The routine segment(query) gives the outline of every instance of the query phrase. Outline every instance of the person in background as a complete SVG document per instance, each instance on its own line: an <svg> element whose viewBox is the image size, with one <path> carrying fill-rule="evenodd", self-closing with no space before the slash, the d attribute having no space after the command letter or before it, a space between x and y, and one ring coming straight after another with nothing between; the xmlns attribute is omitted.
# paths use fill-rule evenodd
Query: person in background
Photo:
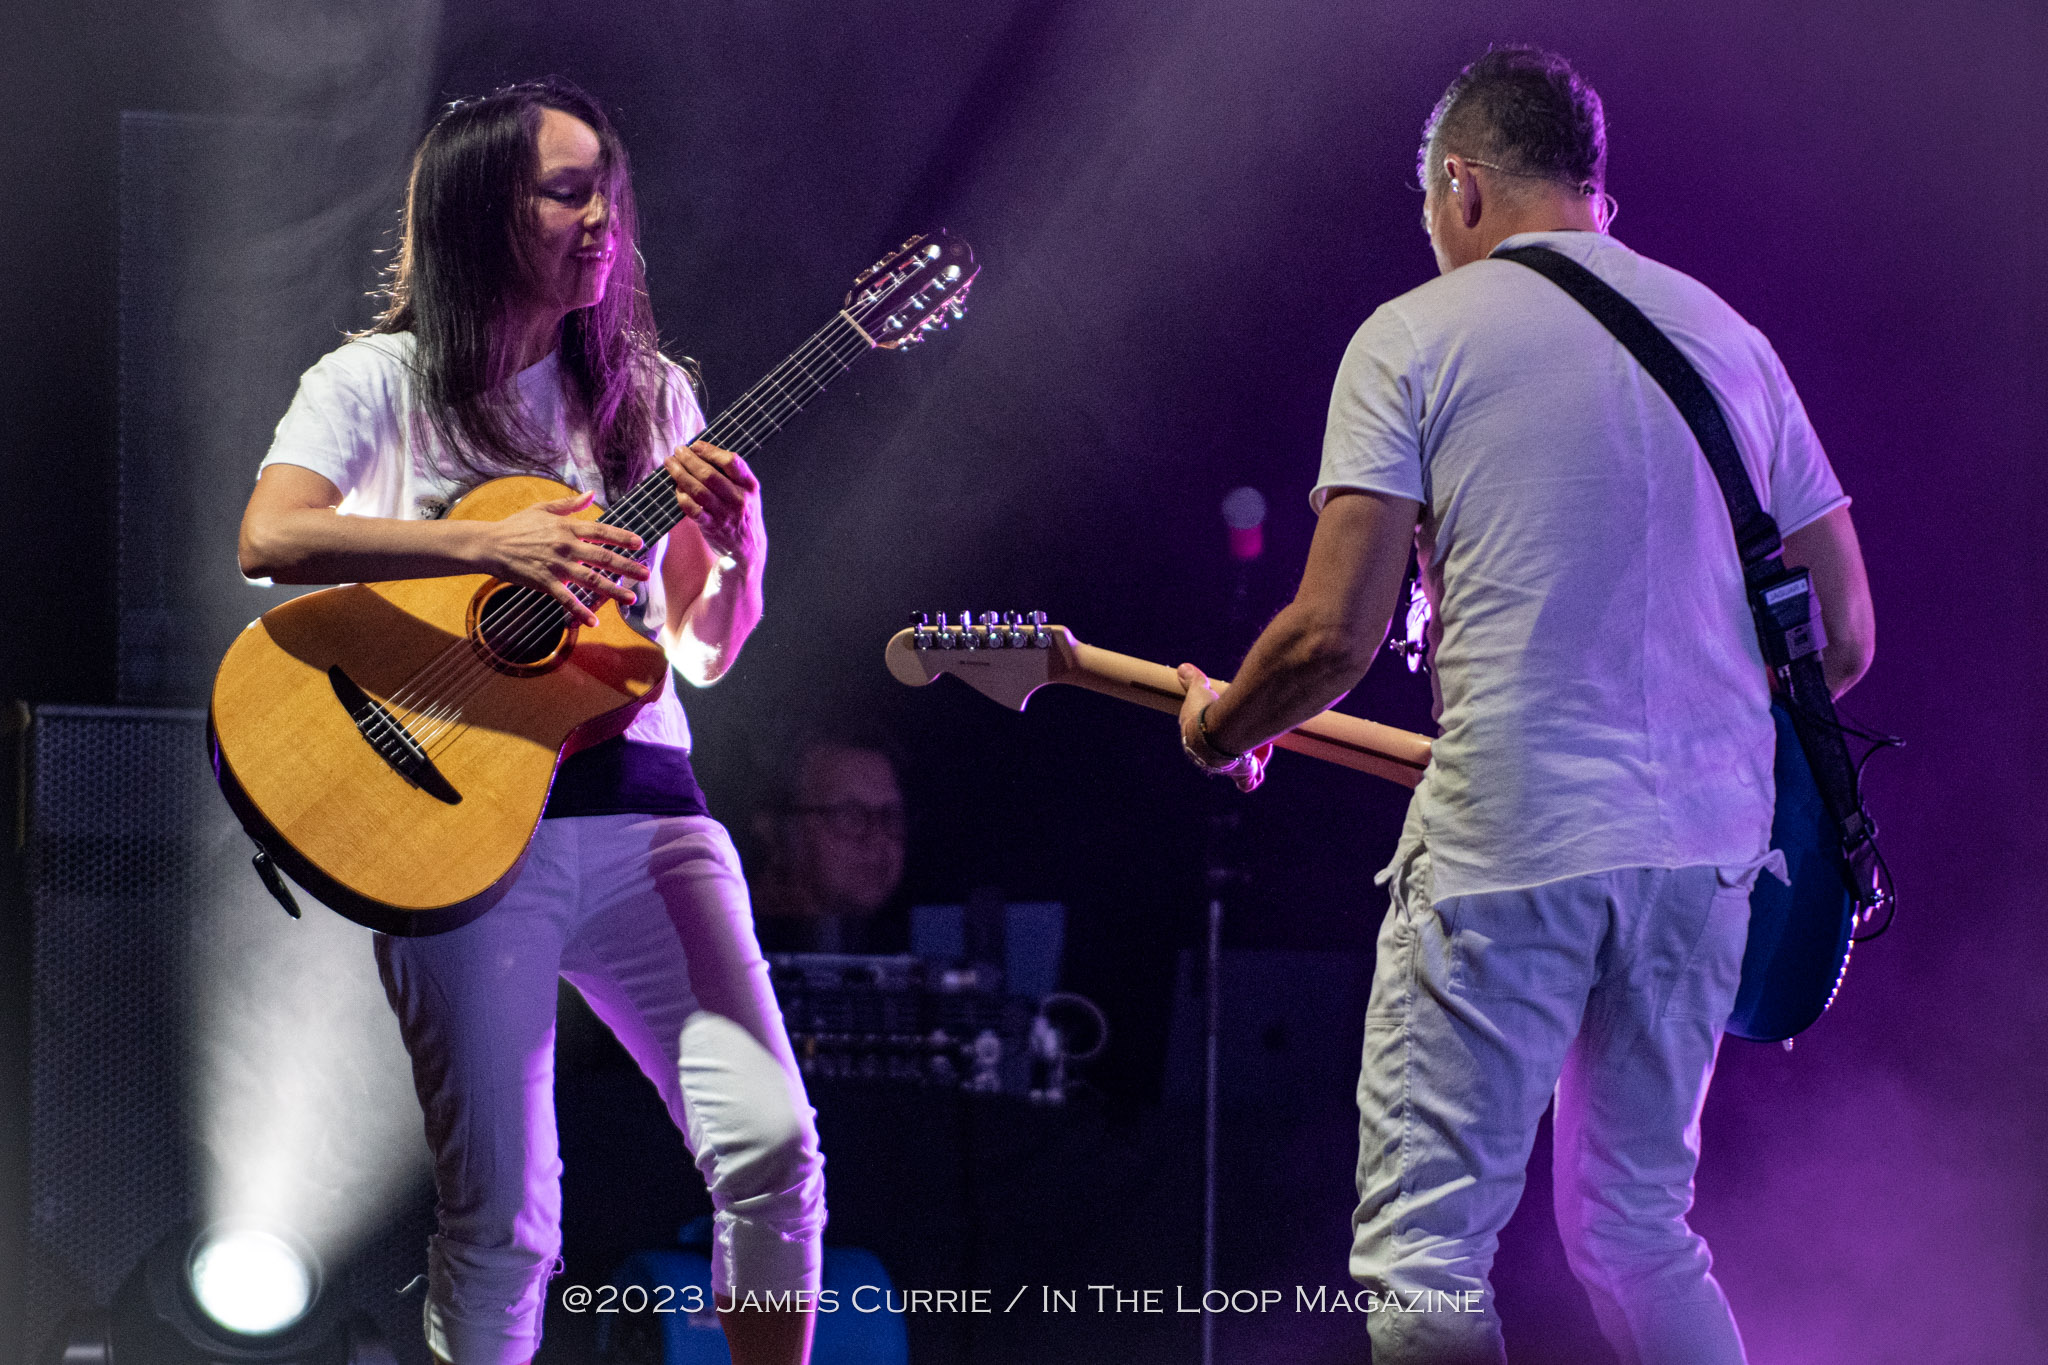
<svg viewBox="0 0 2048 1365"><path fill-rule="evenodd" d="M903 879L906 829L904 800L894 761L883 749L852 739L815 735L798 744L793 761L781 768L782 788L753 816L752 827L762 855L752 880L756 918L763 945L770 951L871 953L905 951L908 940L907 920L891 903Z"/></svg>

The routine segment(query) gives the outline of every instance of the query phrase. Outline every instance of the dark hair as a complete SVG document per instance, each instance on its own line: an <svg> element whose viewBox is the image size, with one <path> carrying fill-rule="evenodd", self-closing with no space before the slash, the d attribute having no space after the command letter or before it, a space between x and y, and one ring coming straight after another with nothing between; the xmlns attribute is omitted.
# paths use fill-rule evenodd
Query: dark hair
<svg viewBox="0 0 2048 1365"><path fill-rule="evenodd" d="M595 130L601 149L598 189L604 194L616 244L615 265L602 299L567 316L560 341L561 373L588 416L593 453L612 501L647 472L666 382L636 244L637 224L625 149L600 105L569 82L552 77L513 85L445 108L415 153L401 218L399 247L385 286L386 307L370 331L377 333L413 332L416 345L413 366L424 416L445 475L468 483L507 473L558 474L560 456L523 423L502 390L514 360L503 324L507 311L528 287L538 170L537 135L545 108L573 115Z"/></svg>
<svg viewBox="0 0 2048 1365"><path fill-rule="evenodd" d="M1604 114L1599 95L1562 56L1532 46L1498 46L1465 67L1445 92L1426 121L1418 164L1418 181L1426 188L1442 182L1442 154L1449 152L1493 162L1511 174L1552 181L1591 196L1605 191L1607 148Z"/></svg>

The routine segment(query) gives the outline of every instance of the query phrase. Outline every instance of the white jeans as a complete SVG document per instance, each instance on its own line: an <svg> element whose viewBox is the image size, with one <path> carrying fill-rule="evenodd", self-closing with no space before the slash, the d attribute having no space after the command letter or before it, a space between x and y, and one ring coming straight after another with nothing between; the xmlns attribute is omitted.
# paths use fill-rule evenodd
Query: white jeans
<svg viewBox="0 0 2048 1365"><path fill-rule="evenodd" d="M1589 1292L1600 1327L1626 1365L1741 1365L1744 1350L1703 1240L1686 1225L1699 1149L1699 1116L1740 974L1753 870L1629 868L1576 877L1531 888L1431 901L1427 850L1406 845L1395 863L1366 1024L1359 1093L1361 1141L1351 1274L1383 1300L1368 1321L1376 1365L1498 1363L1506 1356L1487 1281L1502 1229L1519 1201L1536 1126L1555 1089L1555 1213L1571 1267Z"/></svg>
<svg viewBox="0 0 2048 1365"><path fill-rule="evenodd" d="M432 1350L455 1365L509 1365L531 1358L539 1342L543 1292L560 1250L560 1167L553 1104L553 1049L558 975L577 987L654 1083L695 1158L716 1209L713 1286L722 1301L736 1291L817 1289L824 1218L822 1165L813 1120L755 937L746 886L724 827L709 818L620 815L543 820L513 889L483 917L453 932L421 938L376 937L380 973L408 1049L435 1159L439 1232L430 1242L427 1335Z"/></svg>

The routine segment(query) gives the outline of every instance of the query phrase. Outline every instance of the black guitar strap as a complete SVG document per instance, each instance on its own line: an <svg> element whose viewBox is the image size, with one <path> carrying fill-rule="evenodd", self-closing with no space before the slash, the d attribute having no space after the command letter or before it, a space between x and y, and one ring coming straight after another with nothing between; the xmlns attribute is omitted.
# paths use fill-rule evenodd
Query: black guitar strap
<svg viewBox="0 0 2048 1365"><path fill-rule="evenodd" d="M1760 502L1717 400L1690 360L1637 306L1582 265L1547 247L1531 246L1496 251L1494 256L1521 264L1550 279L1589 311L1660 384L1695 435L1727 503L1764 658L1779 677L1792 721L1827 808L1840 828L1845 876L1857 901L1868 904L1876 901L1874 831L1861 799L1857 774L1822 670L1821 653L1825 641L1807 570L1785 568L1779 528Z"/></svg>

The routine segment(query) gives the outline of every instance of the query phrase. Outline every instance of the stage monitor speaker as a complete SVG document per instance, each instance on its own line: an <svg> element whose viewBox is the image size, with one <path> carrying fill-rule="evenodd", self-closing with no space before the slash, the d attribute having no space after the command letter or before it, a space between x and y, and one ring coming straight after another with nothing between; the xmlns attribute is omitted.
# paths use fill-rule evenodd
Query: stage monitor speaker
<svg viewBox="0 0 2048 1365"><path fill-rule="evenodd" d="M46 706L31 712L21 745L21 860L30 938L29 1151L24 1346L35 1351L67 1311L105 1305L131 1267L168 1229L194 1213L185 1089L184 944L199 872L194 833L219 804L204 761L203 719L198 712Z"/></svg>
<svg viewBox="0 0 2048 1365"><path fill-rule="evenodd" d="M27 1177L21 1358L34 1361L68 1313L106 1308L124 1277L169 1229L201 1214L192 1101L195 937L210 923L207 898L236 878L254 879L249 845L214 786L206 756L204 716L195 710L48 706L29 709L17 724L16 900L25 917L29 971ZM375 1318L402 1362L426 1362L418 1325L420 1292L395 1293L423 1269L432 1197L419 1191L365 1240L347 1266L329 1267L329 1291Z"/></svg>

